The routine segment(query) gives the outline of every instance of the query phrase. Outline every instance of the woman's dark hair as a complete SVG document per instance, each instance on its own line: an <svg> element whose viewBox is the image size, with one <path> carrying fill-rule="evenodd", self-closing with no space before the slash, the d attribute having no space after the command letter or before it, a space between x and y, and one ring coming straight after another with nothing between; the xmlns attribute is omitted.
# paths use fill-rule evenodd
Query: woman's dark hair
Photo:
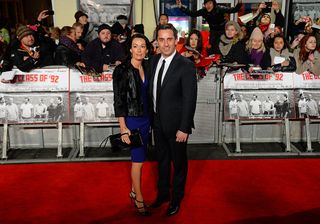
<svg viewBox="0 0 320 224"><path fill-rule="evenodd" d="M200 54L202 51L203 45L202 40L202 36L200 31L196 30L192 30L189 34L189 35L187 39L186 44L188 46L190 46L190 39L192 34L196 34L198 36L197 47L196 45L196 49Z"/></svg>
<svg viewBox="0 0 320 224"><path fill-rule="evenodd" d="M314 37L314 38L316 37L312 34L308 34L306 35L301 39L300 44L299 60L303 62L307 61L310 53L312 52L307 52L305 48L306 44L310 37Z"/></svg>
<svg viewBox="0 0 320 224"><path fill-rule="evenodd" d="M144 35L140 33L137 33L132 36L131 37L129 41L128 48L129 52L127 53L128 57L127 59L131 59L131 55L130 50L131 49L133 40L137 38L140 38L145 40L146 45L148 52L149 53L145 56L149 57L151 52L151 44L148 38Z"/></svg>
<svg viewBox="0 0 320 224"><path fill-rule="evenodd" d="M280 38L283 39L284 45L283 49L280 50L282 50L286 49L290 46L289 45L287 41L283 35L282 34L278 34L274 36L273 39L272 43L272 47L274 47L274 43L276 38Z"/></svg>

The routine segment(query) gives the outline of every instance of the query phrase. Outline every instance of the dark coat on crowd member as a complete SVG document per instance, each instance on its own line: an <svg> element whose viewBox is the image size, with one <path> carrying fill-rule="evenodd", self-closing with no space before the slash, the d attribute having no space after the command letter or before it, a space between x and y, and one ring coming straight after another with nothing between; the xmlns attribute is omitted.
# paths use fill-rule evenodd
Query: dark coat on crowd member
<svg viewBox="0 0 320 224"><path fill-rule="evenodd" d="M113 64L117 61L123 61L125 58L125 51L122 45L116 41L112 40L106 44L105 48L102 47L102 43L99 38L96 38L96 39L90 42L86 47L83 53L82 54L82 60L85 64L87 67L91 67L95 69L99 73L103 72L103 65L105 64L110 65L108 64Z"/></svg>
<svg viewBox="0 0 320 224"><path fill-rule="evenodd" d="M59 39L61 40L60 41L55 53L55 63L58 65L64 65L70 67L70 66L74 66L76 63L81 61L81 52L78 48L76 44L72 40L67 37L63 37Z"/></svg>
<svg viewBox="0 0 320 224"><path fill-rule="evenodd" d="M294 72L296 69L296 62L293 56L290 56L290 57L285 60L287 60L289 61L289 65L287 66L282 66L281 63L272 65L272 61L269 48L267 49L264 55L261 63L261 67L262 69L266 69L270 68L275 72Z"/></svg>
<svg viewBox="0 0 320 224"><path fill-rule="evenodd" d="M22 59L26 56L29 56L28 52L25 50L21 48L21 42L16 38L14 38L11 44L11 59L14 65L18 67L21 71L27 72L34 68L47 66L52 65L54 65L54 59L53 57L56 46L53 40L50 38L44 35L40 32L34 32L33 34L35 41L34 46L39 46L40 48L40 58L37 60L31 58L31 57L25 61Z"/></svg>
<svg viewBox="0 0 320 224"><path fill-rule="evenodd" d="M51 52L44 51L41 47L43 45L40 45L40 55L39 59L36 59L32 58L26 50L20 47L16 49L11 52L11 59L14 65L20 70L24 72L28 72L33 69L46 66L53 65L54 65L54 63L53 56ZM24 57L28 57L28 59L24 60ZM38 45L33 45L36 46Z"/></svg>
<svg viewBox="0 0 320 224"><path fill-rule="evenodd" d="M204 7L199 10L195 11L191 11L187 8L183 7L183 6L180 8L183 12L192 17L196 17L201 16L206 20L209 25L210 29L210 31L224 31L225 25L228 22L225 18L225 14L235 13L239 11L242 5L243 4L239 3L234 7L228 7L222 6L215 4L215 5L212 11L208 12L206 8Z"/></svg>
<svg viewBox="0 0 320 224"><path fill-rule="evenodd" d="M8 45L3 42L0 41L0 64L2 61L2 66L0 68L0 74L5 71L7 71L11 70L13 65L12 66L12 61L10 59L10 51Z"/></svg>
<svg viewBox="0 0 320 224"><path fill-rule="evenodd" d="M232 63L236 62L239 64L248 64L249 62L249 60L247 54L245 50L245 44L243 41L239 41L232 45L232 46L228 54L225 56L222 55L220 50L219 47L219 42L217 42L215 46L210 49L214 49L212 53L215 54L220 54L221 56L221 63ZM211 55L211 52L210 53Z"/></svg>

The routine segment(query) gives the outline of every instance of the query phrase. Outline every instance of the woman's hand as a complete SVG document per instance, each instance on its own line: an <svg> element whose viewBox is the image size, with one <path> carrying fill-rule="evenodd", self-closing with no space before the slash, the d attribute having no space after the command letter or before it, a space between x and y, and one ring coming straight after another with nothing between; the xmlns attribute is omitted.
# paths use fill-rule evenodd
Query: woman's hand
<svg viewBox="0 0 320 224"><path fill-rule="evenodd" d="M289 66L289 62L290 61L286 60L282 62L281 65L281 66L285 67Z"/></svg>
<svg viewBox="0 0 320 224"><path fill-rule="evenodd" d="M310 53L312 54L309 54L308 59L309 61L314 62L315 56L314 58L314 53Z"/></svg>
<svg viewBox="0 0 320 224"><path fill-rule="evenodd" d="M120 128L121 138L122 142L127 143L125 144L130 144L131 142L129 136L131 135L131 131L126 127L122 127L124 128Z"/></svg>

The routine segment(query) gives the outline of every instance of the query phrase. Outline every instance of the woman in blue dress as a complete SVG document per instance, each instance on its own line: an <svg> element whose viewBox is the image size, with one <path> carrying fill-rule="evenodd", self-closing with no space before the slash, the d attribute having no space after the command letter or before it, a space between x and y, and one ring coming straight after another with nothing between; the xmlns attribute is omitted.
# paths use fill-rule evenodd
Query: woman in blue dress
<svg viewBox="0 0 320 224"><path fill-rule="evenodd" d="M114 101L115 115L118 119L122 136L122 141L130 144L129 136L131 135L131 130L135 129L139 129L144 145L138 148L131 148L131 156L132 164L131 171L132 189L129 195L138 211L140 215L148 216L150 213L145 206L141 190L141 179L142 167L146 157L146 153L150 129L150 122L148 110L148 73L146 67L146 63L144 59L147 55L150 48L150 44L147 38L141 34L136 34L131 37L130 52L130 56L128 60L115 68L113 75L113 81Z"/></svg>

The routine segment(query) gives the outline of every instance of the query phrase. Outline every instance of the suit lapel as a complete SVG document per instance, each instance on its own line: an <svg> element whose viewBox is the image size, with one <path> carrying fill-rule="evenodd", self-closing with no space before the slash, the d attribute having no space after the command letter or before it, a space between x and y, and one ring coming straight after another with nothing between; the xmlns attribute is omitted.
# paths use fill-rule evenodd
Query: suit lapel
<svg viewBox="0 0 320 224"><path fill-rule="evenodd" d="M161 89L165 86L170 78L174 74L173 72L176 67L177 65L178 67L177 62L178 61L177 58L179 57L179 53L177 51L176 53L170 64L168 69L163 80L161 87Z"/></svg>
<svg viewBox="0 0 320 224"><path fill-rule="evenodd" d="M149 84L151 88L149 88L150 92L150 96L154 95L153 94L153 86L155 74L157 66L158 63L161 57L161 55L159 54L157 55L156 55L153 61L151 69L152 69L151 72L151 77L150 82Z"/></svg>

